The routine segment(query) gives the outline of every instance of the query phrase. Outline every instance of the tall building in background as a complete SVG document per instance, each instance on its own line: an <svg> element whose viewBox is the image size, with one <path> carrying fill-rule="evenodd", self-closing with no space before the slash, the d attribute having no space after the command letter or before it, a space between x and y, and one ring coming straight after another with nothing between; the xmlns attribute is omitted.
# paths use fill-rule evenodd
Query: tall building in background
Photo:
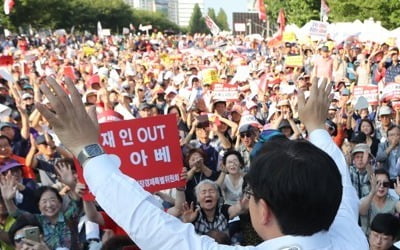
<svg viewBox="0 0 400 250"><path fill-rule="evenodd" d="M196 3L200 5L199 6L204 16L205 13L206 15L204 8L204 0L169 0L168 5L168 16L171 21L179 25L184 27L189 25L190 20L193 10L194 7Z"/></svg>
<svg viewBox="0 0 400 250"><path fill-rule="evenodd" d="M132 7L136 9L145 10L155 12L156 10L156 1L154 0L126 0L124 1Z"/></svg>
<svg viewBox="0 0 400 250"><path fill-rule="evenodd" d="M162 13L166 15L164 16L168 16L168 2L170 1L166 0L155 0L155 7L157 12L161 12Z"/></svg>

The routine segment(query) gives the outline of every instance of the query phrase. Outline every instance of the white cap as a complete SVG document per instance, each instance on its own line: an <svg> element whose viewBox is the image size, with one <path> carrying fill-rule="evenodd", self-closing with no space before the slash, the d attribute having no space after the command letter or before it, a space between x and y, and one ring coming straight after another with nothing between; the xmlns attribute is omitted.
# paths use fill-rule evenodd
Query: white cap
<svg viewBox="0 0 400 250"><path fill-rule="evenodd" d="M381 108L380 106L379 112L379 116L386 115L391 115L392 113L392 109L390 107L386 106L382 106Z"/></svg>

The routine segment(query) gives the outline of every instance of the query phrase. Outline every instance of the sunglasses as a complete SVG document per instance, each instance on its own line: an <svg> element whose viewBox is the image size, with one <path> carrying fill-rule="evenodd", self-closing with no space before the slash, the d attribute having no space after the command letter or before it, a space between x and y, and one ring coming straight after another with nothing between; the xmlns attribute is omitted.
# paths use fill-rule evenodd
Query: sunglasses
<svg viewBox="0 0 400 250"><path fill-rule="evenodd" d="M388 181L384 181L386 182L378 182L378 185L380 185L385 188L389 188L390 186L390 182Z"/></svg>
<svg viewBox="0 0 400 250"><path fill-rule="evenodd" d="M22 242L25 237L24 235L15 235L14 240L15 243L18 244Z"/></svg>
<svg viewBox="0 0 400 250"><path fill-rule="evenodd" d="M240 133L240 137L242 138L246 137L249 138L253 135L252 134L251 132L243 132L245 133Z"/></svg>

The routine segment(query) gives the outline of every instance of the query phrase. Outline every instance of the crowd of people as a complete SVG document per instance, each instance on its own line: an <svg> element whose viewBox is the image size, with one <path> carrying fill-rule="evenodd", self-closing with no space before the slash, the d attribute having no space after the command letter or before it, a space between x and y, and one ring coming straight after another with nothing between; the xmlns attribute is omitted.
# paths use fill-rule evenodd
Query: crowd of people
<svg viewBox="0 0 400 250"><path fill-rule="evenodd" d="M376 103L361 106L353 92L356 86L377 86L381 89L388 84L400 84L399 48L393 46L371 42L361 42L354 38L344 41L318 41L302 44L295 42L283 42L277 47L267 47L267 41L242 36L169 35L154 32L151 36L141 35L110 36L100 39L95 36L63 35L59 36L26 36L6 37L1 41L0 98L0 184L1 189L0 210L0 240L2 249L23 249L24 245L31 245L38 249L116 249L120 246L134 246L134 241L94 202L82 201L82 195L87 187L78 181L72 153L63 146L48 120L36 109L35 102L52 107L40 88L49 76L64 84L68 77L78 90L88 112L95 111L99 118L106 112L112 111L124 120L136 119L169 114L175 114L184 166L181 177L187 181L185 186L153 193L159 207L184 222L193 224L196 234L210 236L219 243L229 245L256 245L263 242L252 226L248 206L249 194L246 175L250 170L252 161L262 152L262 144L274 137L301 140L310 138L308 129L299 116L298 93L303 93L307 99L311 86L321 84L317 79L324 79L333 84L331 100L324 127L345 157L352 184L360 200L358 222L370 244L370 249L397 249L394 245L399 236L400 190L400 108L393 99L377 98ZM36 242L24 234L29 227L39 227L41 239ZM302 63L295 66L286 64L290 56L301 56ZM235 89L226 96L219 85Z"/></svg>

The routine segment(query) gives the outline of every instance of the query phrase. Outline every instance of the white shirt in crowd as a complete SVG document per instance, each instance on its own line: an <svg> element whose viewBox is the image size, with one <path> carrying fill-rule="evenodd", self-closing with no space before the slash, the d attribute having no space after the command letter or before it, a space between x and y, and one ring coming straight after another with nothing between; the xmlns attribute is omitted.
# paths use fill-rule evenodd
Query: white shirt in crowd
<svg viewBox="0 0 400 250"><path fill-rule="evenodd" d="M310 135L310 141L330 155L335 161L342 176L343 192L342 200L337 214L329 231L317 233L311 236L284 236L265 241L257 246L235 246L219 245L212 239L206 236L200 236L196 234L193 225L189 223L183 223L178 219L165 213L157 207L157 203L148 192L144 191L135 180L123 174L119 169L118 163L112 160L109 155L102 155L89 160L85 163L84 176L89 187L96 197L97 201L113 220L125 230L136 244L142 249L189 249L193 250L216 249L278 249L327 250L344 250L357 249L364 250L369 248L366 238L358 225L358 208L359 202L355 190L352 186L344 157L342 153L333 142L326 130L315 130Z"/></svg>

